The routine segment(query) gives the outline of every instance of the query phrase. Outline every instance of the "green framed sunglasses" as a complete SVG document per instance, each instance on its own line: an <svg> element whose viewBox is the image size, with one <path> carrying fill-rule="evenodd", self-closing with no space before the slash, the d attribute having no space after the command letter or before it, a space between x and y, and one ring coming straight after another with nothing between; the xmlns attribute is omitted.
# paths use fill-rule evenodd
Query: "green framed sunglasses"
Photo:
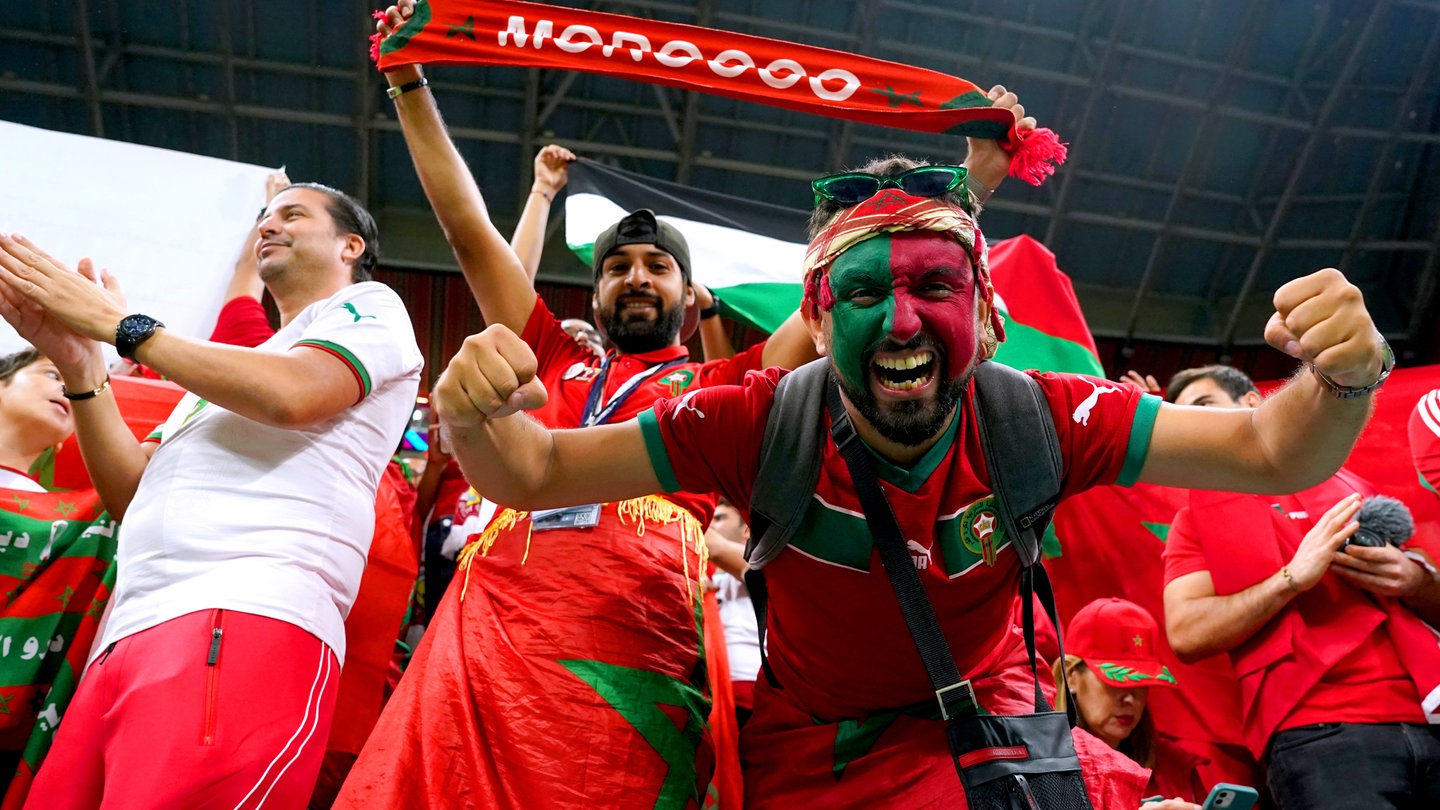
<svg viewBox="0 0 1440 810"><path fill-rule="evenodd" d="M943 165L930 165L915 168L894 176L878 176L860 172L842 173L819 178L811 182L817 206L823 198L843 206L851 206L872 198L882 189L889 187L896 188L911 196L926 198L939 197L961 186L969 175L967 169L961 166ZM966 199L968 210L968 193Z"/></svg>

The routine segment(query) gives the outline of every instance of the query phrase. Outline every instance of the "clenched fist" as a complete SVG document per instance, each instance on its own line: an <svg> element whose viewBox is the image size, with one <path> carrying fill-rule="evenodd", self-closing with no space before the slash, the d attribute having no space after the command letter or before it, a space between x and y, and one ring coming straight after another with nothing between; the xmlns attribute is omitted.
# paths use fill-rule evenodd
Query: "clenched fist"
<svg viewBox="0 0 1440 810"><path fill-rule="evenodd" d="M532 348L506 327L497 323L466 339L461 349L451 361L432 393L431 406L447 429L469 429L482 426L487 420L501 418L522 410L536 410L549 400L544 385L536 376L538 364Z"/></svg>
<svg viewBox="0 0 1440 810"><path fill-rule="evenodd" d="M1349 387L1363 387L1374 383L1380 376L1384 362L1383 341L1366 308L1360 290L1335 269L1328 268L1286 283L1274 294L1275 311L1265 329L1266 340L1274 347L1304 362L1309 363L1338 385Z"/></svg>

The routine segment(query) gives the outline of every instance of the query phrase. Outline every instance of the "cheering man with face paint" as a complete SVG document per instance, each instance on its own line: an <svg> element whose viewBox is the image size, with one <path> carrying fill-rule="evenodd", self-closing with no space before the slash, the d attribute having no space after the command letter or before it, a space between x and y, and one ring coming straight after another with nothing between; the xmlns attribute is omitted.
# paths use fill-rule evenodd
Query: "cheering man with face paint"
<svg viewBox="0 0 1440 810"><path fill-rule="evenodd" d="M705 780L695 765L705 722L704 661L698 618L703 585L703 533L716 501L713 487L665 490L657 483L619 498L589 499L579 507L548 514L506 508L459 553L457 574L421 646L340 796L337 807L409 807L425 796L435 805L494 807L686 807L700 804ZM692 363L682 342L693 299L690 250L680 232L647 210L633 211L596 237L592 308L615 350L602 358L575 343L536 293L520 260L491 221L479 189L448 134L417 67L408 65L386 75L416 170L485 319L524 347L531 373L552 395L535 417L554 429L630 423L660 398L689 396L708 385L741 383L748 372L769 366L793 367L815 356L815 347L797 313L764 344L722 362ZM991 142L981 146L990 175L980 181L993 188L1004 175L1009 159ZM412 11L408 1L388 9L378 28L383 37ZM511 449L501 446L490 463L505 467ZM992 98L1024 115L1002 88ZM510 502L482 493L504 507Z"/></svg>
<svg viewBox="0 0 1440 810"><path fill-rule="evenodd" d="M1021 562L993 527L994 508L971 399L959 395L1004 336L993 308L982 237L963 199L929 173L912 174L913 164L889 160L851 176L854 188L826 178L815 185L822 202L807 259L804 316L816 345L836 371L848 415L871 454L960 672L972 680L980 706L995 714L1027 713L1034 708L1026 656L1010 612ZM795 539L769 565L769 659L782 689L760 682L743 746L748 806L956 807L962 794L931 687L863 521L854 485L826 430L819 481ZM1266 339L1312 367L1253 412L1179 408L1130 388L1080 376L1032 373L1055 421L1064 468L1062 497L1097 484L1142 480L1168 485L1264 491L1302 489L1336 470L1369 415L1368 395L1384 372L1383 344L1356 289L1334 270L1324 270L1281 287ZM661 403L629 423L553 433L517 411L541 408L548 397L529 347L506 329L493 327L467 341L438 384L433 401L468 477L488 497L533 508L630 497L659 489L716 490L747 510L780 370L748 376L744 385L707 388ZM1097 807L1137 807L1146 775L1092 738L1076 736L1091 802Z"/></svg>

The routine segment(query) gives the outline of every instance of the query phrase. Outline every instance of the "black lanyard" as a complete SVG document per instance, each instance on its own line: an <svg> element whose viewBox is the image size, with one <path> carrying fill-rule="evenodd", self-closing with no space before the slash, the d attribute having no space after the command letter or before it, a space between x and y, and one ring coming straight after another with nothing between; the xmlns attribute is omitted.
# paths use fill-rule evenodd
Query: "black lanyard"
<svg viewBox="0 0 1440 810"><path fill-rule="evenodd" d="M600 373L592 384L587 398L582 425L586 427L606 423L639 387L656 376L674 367L686 362L688 358L683 356L657 364L634 375L619 388L602 408L603 392L608 375L609 365L615 355L608 355L602 363Z"/></svg>

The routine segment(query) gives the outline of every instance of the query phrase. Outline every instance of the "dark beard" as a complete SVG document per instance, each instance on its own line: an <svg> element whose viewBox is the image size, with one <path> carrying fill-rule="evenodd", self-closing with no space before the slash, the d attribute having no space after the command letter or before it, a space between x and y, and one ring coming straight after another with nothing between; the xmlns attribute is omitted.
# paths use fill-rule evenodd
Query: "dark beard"
<svg viewBox="0 0 1440 810"><path fill-rule="evenodd" d="M918 446L935 437L942 430L968 384L968 377L937 381L936 397L932 401L908 400L892 404L889 410L882 410L877 399L867 384L860 388L853 387L837 373L841 389L862 418L874 427L885 439L907 447ZM941 362L936 373L943 373L944 367Z"/></svg>
<svg viewBox="0 0 1440 810"><path fill-rule="evenodd" d="M657 295L654 299L660 308L658 316L653 320L638 319L627 321L622 318L623 307L617 303L603 318L604 328L609 339L620 352L631 354L640 354L667 348L673 344L683 325L685 312L682 304L669 309L664 308L663 303Z"/></svg>

